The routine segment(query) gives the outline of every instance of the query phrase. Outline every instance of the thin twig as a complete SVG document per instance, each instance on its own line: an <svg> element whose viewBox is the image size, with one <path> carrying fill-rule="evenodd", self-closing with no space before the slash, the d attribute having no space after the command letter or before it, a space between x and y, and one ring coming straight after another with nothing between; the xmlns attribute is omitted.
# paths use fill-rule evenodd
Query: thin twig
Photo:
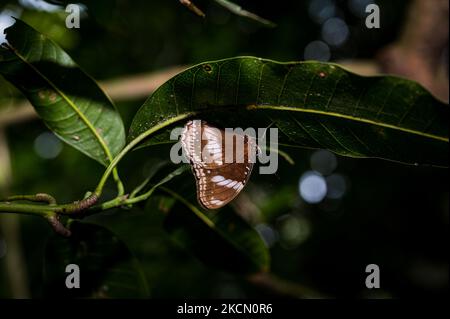
<svg viewBox="0 0 450 319"><path fill-rule="evenodd" d="M179 2L197 15L203 18L206 16L203 11L198 8L192 1L188 0L179 0Z"/></svg>
<svg viewBox="0 0 450 319"><path fill-rule="evenodd" d="M276 24L255 14L244 9L240 6L230 1L226 0L213 0L216 2L220 5L227 9L231 12L235 14L240 16L245 17L258 22L268 27L276 27Z"/></svg>
<svg viewBox="0 0 450 319"><path fill-rule="evenodd" d="M48 194L42 193L37 193L39 194L31 195L17 195L11 196L6 198L6 201L20 201L22 200L36 202L44 202L49 204L50 205L55 205L57 204L55 198Z"/></svg>
<svg viewBox="0 0 450 319"><path fill-rule="evenodd" d="M46 217L46 218L50 225L56 233L64 237L70 237L71 235L71 231L68 229L60 222L59 217L57 214L51 214Z"/></svg>

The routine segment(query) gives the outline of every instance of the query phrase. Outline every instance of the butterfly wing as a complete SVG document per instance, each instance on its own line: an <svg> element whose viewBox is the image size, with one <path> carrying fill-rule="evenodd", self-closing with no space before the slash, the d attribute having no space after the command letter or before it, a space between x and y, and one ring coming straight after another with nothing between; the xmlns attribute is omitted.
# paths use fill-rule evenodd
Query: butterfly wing
<svg viewBox="0 0 450 319"><path fill-rule="evenodd" d="M241 192L248 180L254 163L250 163L246 165L241 164L237 167L232 167L232 165L225 165L212 170L194 166L193 169L196 179L197 189L197 196L201 205L209 209L217 209L227 204L231 201ZM230 170L234 171L230 175Z"/></svg>
<svg viewBox="0 0 450 319"><path fill-rule="evenodd" d="M244 145L243 156L243 161L236 162L237 157L233 158L235 161L227 163L225 159L225 143L224 142L226 134L233 134L213 127L202 121L190 121L186 125L182 135L182 145L186 155L190 160L193 172L196 179L197 193L198 200L201 205L208 209L216 209L225 205L234 199L242 190L248 181L254 164L251 158L250 152L256 152L257 148L256 143L249 136L234 134L235 145ZM240 139L241 144L236 142Z"/></svg>

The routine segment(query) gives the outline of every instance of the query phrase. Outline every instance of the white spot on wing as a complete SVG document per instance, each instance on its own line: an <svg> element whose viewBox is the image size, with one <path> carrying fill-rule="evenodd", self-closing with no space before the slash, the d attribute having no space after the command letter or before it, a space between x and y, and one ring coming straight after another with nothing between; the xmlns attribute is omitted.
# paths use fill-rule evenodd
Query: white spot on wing
<svg viewBox="0 0 450 319"><path fill-rule="evenodd" d="M232 181L232 182L226 185L226 187L231 188L232 188L239 182L237 181Z"/></svg>
<svg viewBox="0 0 450 319"><path fill-rule="evenodd" d="M233 186L233 189L237 190L241 188L243 185L243 184L244 183L241 182L237 183L237 184Z"/></svg>
<svg viewBox="0 0 450 319"><path fill-rule="evenodd" d="M220 182L226 179L224 177L220 175L215 175L217 176L213 176L211 179L212 182Z"/></svg>
<svg viewBox="0 0 450 319"><path fill-rule="evenodd" d="M224 186L232 182L233 181L229 179L225 179L227 180L224 180L220 182L217 183L218 186Z"/></svg>
<svg viewBox="0 0 450 319"><path fill-rule="evenodd" d="M212 200L211 199L210 204L215 205L220 205L224 202L223 201L215 199L216 200Z"/></svg>

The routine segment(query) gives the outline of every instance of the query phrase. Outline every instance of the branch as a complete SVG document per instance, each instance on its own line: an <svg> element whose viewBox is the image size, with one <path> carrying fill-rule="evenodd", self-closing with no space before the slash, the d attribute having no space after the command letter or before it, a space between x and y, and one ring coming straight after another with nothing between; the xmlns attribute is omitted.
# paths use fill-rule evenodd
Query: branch
<svg viewBox="0 0 450 319"><path fill-rule="evenodd" d="M19 195L11 196L6 198L6 201L18 201L23 200L35 202L44 202L49 204L50 205L56 205L56 201L55 198L50 195L43 193L39 193L35 195Z"/></svg>
<svg viewBox="0 0 450 319"><path fill-rule="evenodd" d="M206 16L203 11L198 8L192 1L188 0L179 0L179 2L197 15L203 18Z"/></svg>
<svg viewBox="0 0 450 319"><path fill-rule="evenodd" d="M380 52L377 59L381 66L383 72L400 75L417 81L429 90L437 97L447 102L449 98L448 63L449 20L449 4L448 0L437 0L433 1L425 0L415 0L410 6L406 22L400 37L397 41Z"/></svg>
<svg viewBox="0 0 450 319"><path fill-rule="evenodd" d="M226 0L213 0L217 3L227 9L231 12L239 16L245 17L252 20L256 21L266 26L267 27L276 27L276 24L255 14L244 9L238 5L230 1Z"/></svg>
<svg viewBox="0 0 450 319"><path fill-rule="evenodd" d="M119 196L111 200L98 205L94 206L98 199L97 193L91 194L81 201L65 205L56 205L54 198L47 194L25 195L17 195L8 198L9 201L0 201L0 213L15 213L39 216L44 217L50 224L57 234L67 237L71 235L70 230L65 227L59 220L60 215L73 214L77 214L77 218L80 218L113 208L124 206L129 206L147 200L157 188L166 183L175 177L183 173L189 169L189 165L184 165L176 169L150 188L148 191L138 196L136 196L145 186L150 180L146 179L144 185L141 185L133 192L134 196L125 195ZM49 205L42 205L22 203L12 203L11 201L30 201L47 202Z"/></svg>
<svg viewBox="0 0 450 319"><path fill-rule="evenodd" d="M59 219L59 215L53 214L51 214L46 217L46 218L50 225L56 233L64 237L70 237L71 235L71 231L62 224Z"/></svg>
<svg viewBox="0 0 450 319"><path fill-rule="evenodd" d="M83 211L94 205L98 200L99 196L95 193L82 200L73 202L74 203L60 205L56 205L52 203L49 205L32 204L24 203L15 203L11 201L0 201L0 212L25 214L32 215L38 215L46 217L51 213L55 213L67 215L71 214L75 214ZM12 197L15 200L37 201L36 195L20 195Z"/></svg>

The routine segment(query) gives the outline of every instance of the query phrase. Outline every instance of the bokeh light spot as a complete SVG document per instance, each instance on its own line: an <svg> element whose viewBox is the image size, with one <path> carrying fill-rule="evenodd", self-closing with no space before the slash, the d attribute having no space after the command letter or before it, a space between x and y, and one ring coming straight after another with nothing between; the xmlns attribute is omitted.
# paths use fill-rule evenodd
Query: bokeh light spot
<svg viewBox="0 0 450 319"><path fill-rule="evenodd" d="M312 171L307 171L301 176L299 184L299 188L300 196L308 203L314 204L321 202L327 193L327 185L325 180L322 175L316 172Z"/></svg>
<svg viewBox="0 0 450 319"><path fill-rule="evenodd" d="M311 156L310 161L311 168L316 171L323 175L329 175L335 170L337 166L337 159L335 155L331 152L327 150L319 150L314 152Z"/></svg>
<svg viewBox="0 0 450 319"><path fill-rule="evenodd" d="M328 191L327 193L327 197L333 199L338 199L342 198L345 194L347 189L347 184L345 179L343 175L337 174L332 174L326 178L327 187Z"/></svg>
<svg viewBox="0 0 450 319"><path fill-rule="evenodd" d="M49 132L44 132L37 137L34 142L34 149L37 155L42 158L47 159L52 159L57 157L60 153L63 147L61 141L53 134Z"/></svg>
<svg viewBox="0 0 450 319"><path fill-rule="evenodd" d="M280 235L280 243L283 247L287 249L291 249L296 247L307 240L310 236L311 232L311 227L310 223L306 218L289 214L282 216L278 218L277 223L277 228Z"/></svg>
<svg viewBox="0 0 450 319"><path fill-rule="evenodd" d="M372 0L349 0L348 2L348 6L351 12L356 16L361 18L366 17L367 13L365 11L366 7L370 4L374 4L376 2Z"/></svg>
<svg viewBox="0 0 450 319"><path fill-rule="evenodd" d="M317 40L318 41L313 41L308 44L305 48L304 53L304 60L314 60L321 61L325 62L330 60L331 56L331 53L329 47L325 42Z"/></svg>
<svg viewBox="0 0 450 319"><path fill-rule="evenodd" d="M277 236L278 236L275 230L271 227L265 224L259 224L255 226L256 231L260 234L260 235L267 247L272 247L273 245L277 240Z"/></svg>
<svg viewBox="0 0 450 319"><path fill-rule="evenodd" d="M49 12L54 12L62 9L62 7L58 5L52 4L42 0L19 0L19 2L23 7L31 9Z"/></svg>
<svg viewBox="0 0 450 319"><path fill-rule="evenodd" d="M0 12L0 44L6 42L6 35L4 34L4 30L10 26L15 22L14 18L19 18L21 13L21 9L16 7L8 6Z"/></svg>
<svg viewBox="0 0 450 319"><path fill-rule="evenodd" d="M322 29L322 39L330 45L338 47L344 44L348 38L349 34L349 29L345 21L339 18L330 18L323 24Z"/></svg>
<svg viewBox="0 0 450 319"><path fill-rule="evenodd" d="M334 1L330 0L312 0L309 5L308 10L308 12L311 18L316 22L321 24L328 19L332 17L336 14L336 7Z"/></svg>

